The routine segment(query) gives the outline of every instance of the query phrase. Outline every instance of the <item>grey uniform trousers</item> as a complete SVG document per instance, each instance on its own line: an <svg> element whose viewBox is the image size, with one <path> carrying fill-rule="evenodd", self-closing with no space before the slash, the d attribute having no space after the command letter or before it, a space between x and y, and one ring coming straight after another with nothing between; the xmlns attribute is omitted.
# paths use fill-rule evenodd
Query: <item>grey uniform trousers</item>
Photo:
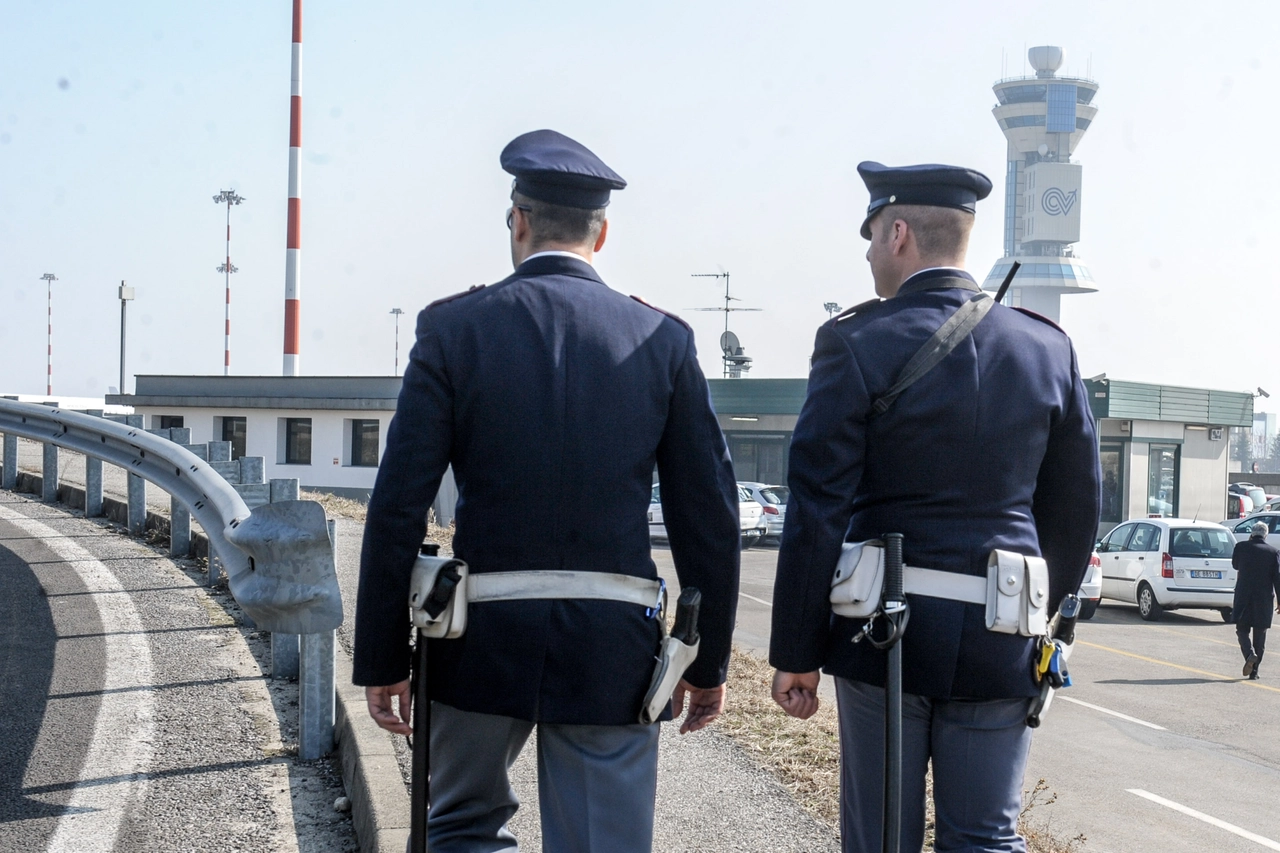
<svg viewBox="0 0 1280 853"><path fill-rule="evenodd" d="M507 717L463 711L433 701L431 721L431 803L428 821L428 841L432 853L495 853L519 850L515 838L505 827L520 805L507 775L537 724L537 762L543 850L547 853L616 853L647 853L651 852L657 776L659 725L602 726L539 724Z"/></svg>
<svg viewBox="0 0 1280 853"><path fill-rule="evenodd" d="M1015 830L1021 807L1023 779L1032 733L1025 723L1031 700L933 700L905 693L903 698L901 851L915 853L922 849L925 819L925 775L932 759L936 853L1026 853L1025 841ZM844 853L880 853L882 846L884 747L884 689L841 678L836 678L841 750L841 833Z"/></svg>

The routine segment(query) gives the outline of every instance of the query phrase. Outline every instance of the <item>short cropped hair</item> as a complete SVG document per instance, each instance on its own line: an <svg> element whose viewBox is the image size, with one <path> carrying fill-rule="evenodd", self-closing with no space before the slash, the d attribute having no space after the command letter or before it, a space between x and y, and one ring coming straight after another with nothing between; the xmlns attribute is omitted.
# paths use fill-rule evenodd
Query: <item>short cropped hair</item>
<svg viewBox="0 0 1280 853"><path fill-rule="evenodd" d="M599 235L605 219L605 208L595 209L578 208L552 204L534 199L514 191L511 196L513 204L529 208L526 214L532 233L532 246L554 243L573 245L594 244Z"/></svg>
<svg viewBox="0 0 1280 853"><path fill-rule="evenodd" d="M922 259L951 258L966 252L975 217L972 213L952 208L920 205L894 204L884 208L880 214L886 217L886 224L899 219L907 222L915 237ZM882 239L887 239L892 230L885 227Z"/></svg>

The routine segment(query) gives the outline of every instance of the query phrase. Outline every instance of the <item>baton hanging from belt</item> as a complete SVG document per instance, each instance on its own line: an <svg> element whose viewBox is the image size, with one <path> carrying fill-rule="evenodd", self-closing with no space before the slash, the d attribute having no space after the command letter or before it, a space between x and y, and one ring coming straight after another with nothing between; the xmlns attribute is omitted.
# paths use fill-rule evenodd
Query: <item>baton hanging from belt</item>
<svg viewBox="0 0 1280 853"><path fill-rule="evenodd" d="M429 807L431 710L428 671L428 640L421 625L415 629L415 648L411 673L412 712L411 821L409 853L427 853L427 820ZM416 582L412 586L409 605L412 609L434 619L444 613L453 600L455 589L465 576L458 570L466 566L459 561L438 557L439 545L424 541L419 554L437 564L430 585L422 589Z"/></svg>
<svg viewBox="0 0 1280 853"><path fill-rule="evenodd" d="M885 545L884 584L881 610L889 626L889 636L883 641L872 641L877 648L887 649L888 654L885 693L885 744L884 811L882 822L882 853L899 853L901 832L902 744L902 649L900 641L908 616L908 605L905 597L903 577L903 534L892 533L882 536Z"/></svg>

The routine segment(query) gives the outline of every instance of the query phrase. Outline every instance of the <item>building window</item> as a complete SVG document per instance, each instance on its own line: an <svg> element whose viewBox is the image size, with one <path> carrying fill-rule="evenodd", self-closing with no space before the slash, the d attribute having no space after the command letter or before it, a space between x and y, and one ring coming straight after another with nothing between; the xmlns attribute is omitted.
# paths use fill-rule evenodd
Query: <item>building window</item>
<svg viewBox="0 0 1280 853"><path fill-rule="evenodd" d="M310 418L285 418L284 423L284 443L283 464L311 465L311 454L312 422Z"/></svg>
<svg viewBox="0 0 1280 853"><path fill-rule="evenodd" d="M231 443L231 460L236 460L246 455L247 421L246 417L221 417L219 430L220 440Z"/></svg>
<svg viewBox="0 0 1280 853"><path fill-rule="evenodd" d="M1154 517L1177 517L1178 501L1178 479L1179 446L1151 444L1149 451L1148 498L1148 514Z"/></svg>
<svg viewBox="0 0 1280 853"><path fill-rule="evenodd" d="M161 415L156 418L158 424L156 428L161 429L184 428L184 416Z"/></svg>
<svg viewBox="0 0 1280 853"><path fill-rule="evenodd" d="M375 419L366 420L358 419L352 419L351 424L350 465L358 467L377 467L379 460L379 434L380 422Z"/></svg>
<svg viewBox="0 0 1280 853"><path fill-rule="evenodd" d="M790 443L790 434L752 434L748 432L739 432L726 435L736 477L738 481L759 482L768 485L785 484L787 475L787 459Z"/></svg>
<svg viewBox="0 0 1280 853"><path fill-rule="evenodd" d="M1125 444L1101 444L1100 449L1100 459L1102 475L1101 514L1101 521L1105 523L1118 523L1124 520L1126 516L1124 494L1123 463Z"/></svg>

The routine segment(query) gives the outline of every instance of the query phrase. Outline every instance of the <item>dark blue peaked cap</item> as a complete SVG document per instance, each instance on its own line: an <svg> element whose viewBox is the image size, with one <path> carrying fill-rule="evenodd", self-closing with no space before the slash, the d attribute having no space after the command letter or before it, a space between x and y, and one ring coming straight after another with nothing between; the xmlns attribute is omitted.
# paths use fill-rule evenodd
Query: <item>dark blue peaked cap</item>
<svg viewBox="0 0 1280 853"><path fill-rule="evenodd" d="M500 164L505 171L515 176L514 190L530 198L552 204L585 209L599 209L608 206L611 191L624 189L627 183L585 146L558 132L544 129L523 134L510 142L500 154Z"/></svg>
<svg viewBox="0 0 1280 853"><path fill-rule="evenodd" d="M946 165L928 164L899 167L889 167L873 161L864 161L856 167L870 193L870 203L860 232L864 239L871 239L869 223L882 208L891 204L907 204L955 208L975 214L976 202L987 197L992 189L992 183L984 174L971 169Z"/></svg>

